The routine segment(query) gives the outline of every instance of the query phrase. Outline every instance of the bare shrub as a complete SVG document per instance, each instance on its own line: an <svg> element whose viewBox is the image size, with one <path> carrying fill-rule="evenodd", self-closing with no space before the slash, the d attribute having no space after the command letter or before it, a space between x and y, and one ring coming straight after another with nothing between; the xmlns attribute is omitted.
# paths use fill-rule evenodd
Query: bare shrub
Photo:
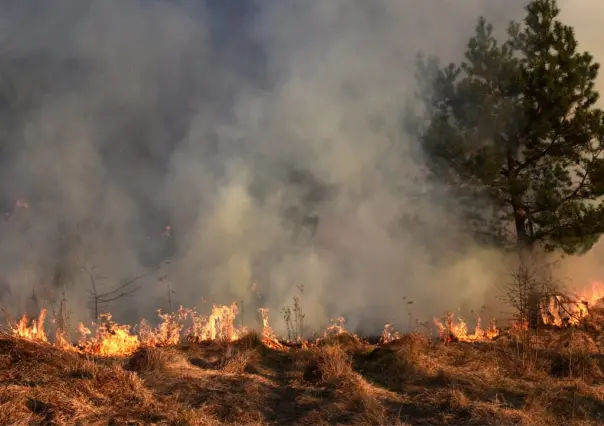
<svg viewBox="0 0 604 426"><path fill-rule="evenodd" d="M560 291L560 285L553 277L551 273L551 265L540 261L535 257L531 259L526 257L521 257L518 265L510 271L508 280L501 286L503 302L514 309L513 318L514 322L511 334L516 344L517 354L521 360L522 368L527 369L535 363L537 352L535 345L535 332L543 322L541 315L544 303Z"/></svg>
<svg viewBox="0 0 604 426"><path fill-rule="evenodd" d="M304 331L304 321L305 315L303 312L303 302L304 286L298 286L299 296L293 296L293 302L294 306L293 309L287 306L281 310L284 320L286 324L287 336L289 342L298 342L302 340Z"/></svg>

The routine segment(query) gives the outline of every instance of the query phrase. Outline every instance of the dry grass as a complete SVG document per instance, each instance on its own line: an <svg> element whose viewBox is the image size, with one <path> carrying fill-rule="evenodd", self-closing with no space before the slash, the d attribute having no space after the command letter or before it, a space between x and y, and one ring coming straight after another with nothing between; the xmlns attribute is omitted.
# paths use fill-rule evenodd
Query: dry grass
<svg viewBox="0 0 604 426"><path fill-rule="evenodd" d="M386 345L371 345L350 337L329 339L310 349L293 348L287 351L277 351L263 346L257 335L250 334L236 342L159 348L142 348L127 359L92 358L0 334L0 424L52 424L56 425L91 424L170 424L193 425L238 424L513 424L535 425L574 424L580 425L601 424L604 420L604 358L599 352L598 335L593 332L575 330L544 333L530 364L522 363L518 346L504 339L488 343L431 344L421 336L411 335Z"/></svg>

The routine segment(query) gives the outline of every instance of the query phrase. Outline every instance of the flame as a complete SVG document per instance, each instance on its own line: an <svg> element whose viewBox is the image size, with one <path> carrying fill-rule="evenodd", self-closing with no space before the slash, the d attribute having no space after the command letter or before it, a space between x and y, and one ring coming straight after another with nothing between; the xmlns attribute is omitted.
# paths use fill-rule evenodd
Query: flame
<svg viewBox="0 0 604 426"><path fill-rule="evenodd" d="M258 310L261 315L263 324L262 337L262 342L268 347L273 349L282 350L286 347L281 343L280 343L276 334L270 326L268 316L269 310L266 308L261 308Z"/></svg>
<svg viewBox="0 0 604 426"><path fill-rule="evenodd" d="M583 294L580 294L580 298L590 307L596 305L604 300L604 283L600 282L593 282L591 288L591 292L583 292Z"/></svg>
<svg viewBox="0 0 604 426"><path fill-rule="evenodd" d="M386 323L384 327L384 329L380 338L380 343L384 344L392 342L400 339L401 337L400 333L394 329L390 323Z"/></svg>
<svg viewBox="0 0 604 426"><path fill-rule="evenodd" d="M604 300L604 284L600 282L593 282L590 290L584 290L578 294L577 298L573 300L566 296L562 295L557 295L550 297L541 304L541 318L544 324L558 327L575 326L580 324L585 318L589 316L589 309Z"/></svg>
<svg viewBox="0 0 604 426"><path fill-rule="evenodd" d="M187 311L191 316L193 324L189 331L189 340L197 342L220 340L225 341L233 341L237 339L241 336L243 330L237 330L234 324L238 311L237 303L235 301L230 305L213 305L211 314L206 318L198 315L192 310Z"/></svg>
<svg viewBox="0 0 604 426"><path fill-rule="evenodd" d="M176 345L180 343L181 332L184 326L184 325L179 322L186 319L189 311L180 306L178 312L165 314L159 310L157 311L161 321L158 327L153 329L147 321L143 319L140 325L140 331L139 333L141 342L146 346L153 347Z"/></svg>
<svg viewBox="0 0 604 426"><path fill-rule="evenodd" d="M440 320L435 318L434 322L439 331L440 338L446 342L459 341L471 342L491 340L499 335L499 331L493 319L489 322L489 326L484 330L481 326L481 320L479 316L477 317L476 326L474 330L474 333L470 334L466 323L463 319L459 318L455 321L453 313L447 312L444 319L444 323Z"/></svg>
<svg viewBox="0 0 604 426"><path fill-rule="evenodd" d="M130 326L126 325L119 325L111 320L111 314L107 313L100 315L102 322L97 328L94 338L85 338L92 335L91 331L80 323L79 330L83 337L79 345L82 351L88 353L107 357L126 356L135 352L141 345L139 337L130 333Z"/></svg>
<svg viewBox="0 0 604 426"><path fill-rule="evenodd" d="M37 320L32 320L30 325L29 323L27 315L23 315L19 321L12 328L13 334L21 338L33 341L48 343L48 339L44 330L44 324L47 312L46 309L42 309Z"/></svg>
<svg viewBox="0 0 604 426"><path fill-rule="evenodd" d="M55 335L55 339L54 344L64 350L77 352L80 350L76 346L72 344L72 343L67 336L65 331L61 329L57 329Z"/></svg>
<svg viewBox="0 0 604 426"><path fill-rule="evenodd" d="M342 317L330 320L332 324L325 329L324 334L324 338L331 336L335 336L348 333L344 325L346 320Z"/></svg>
<svg viewBox="0 0 604 426"><path fill-rule="evenodd" d="M160 323L155 329L147 322L142 319L138 335L131 333L132 327L128 325L119 325L113 321L110 313L101 314L101 324L92 324L93 331L80 322L77 328L81 336L76 347L70 342L64 330L57 330L54 342L56 346L66 349L94 355L111 357L116 356L126 356L131 354L143 345L151 347L176 345L180 343L184 326L183 321L190 317L192 325L187 331L189 340L196 342L221 340L226 341L232 341L238 339L246 330L245 326L237 330L234 324L238 311L237 303L227 306L213 306L211 313L208 317L200 316L193 310L185 309L181 306L177 312L171 313L163 313L158 309ZM25 314L20 321L11 327L14 335L21 338L33 341L49 342L44 330L44 324L47 311L43 308L38 319L30 322ZM271 335L275 343L271 346L279 347L278 340L268 325L269 320L265 319L265 329L263 333L267 336Z"/></svg>

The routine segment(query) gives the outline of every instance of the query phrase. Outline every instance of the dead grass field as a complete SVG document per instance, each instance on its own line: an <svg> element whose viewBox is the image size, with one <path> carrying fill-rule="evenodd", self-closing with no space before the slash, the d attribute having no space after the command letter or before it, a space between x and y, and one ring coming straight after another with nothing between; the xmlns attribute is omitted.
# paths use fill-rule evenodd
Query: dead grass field
<svg viewBox="0 0 604 426"><path fill-rule="evenodd" d="M604 355L600 355L593 338L580 337L583 332L564 330L542 336L542 347L536 345L526 357L519 356L522 350L510 340L476 343L431 344L421 335L408 335L387 345L371 345L351 336L342 335L307 349L274 350L264 346L257 335L252 334L232 343L192 344L160 348L142 348L126 359L94 358L2 334L0 340L0 424L97 425L127 425L169 424L180 425L248 424L459 424L594 425L604 423ZM558 350L548 349L554 342Z"/></svg>

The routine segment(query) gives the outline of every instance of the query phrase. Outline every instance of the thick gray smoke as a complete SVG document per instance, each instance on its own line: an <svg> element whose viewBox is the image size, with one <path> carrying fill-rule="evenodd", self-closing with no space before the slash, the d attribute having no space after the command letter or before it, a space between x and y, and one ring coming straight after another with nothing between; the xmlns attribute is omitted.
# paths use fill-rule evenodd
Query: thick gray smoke
<svg viewBox="0 0 604 426"><path fill-rule="evenodd" d="M471 246L464 230L440 200L420 196L430 190L422 175L423 166L414 140L405 133L404 119L415 104L415 58L419 49L457 61L481 13L503 30L510 19L522 19L524 1L476 0L430 2L423 0L191 1L64 0L51 2L1 2L0 15L2 90L13 103L2 111L2 193L6 211L17 210L3 226L0 250L4 305L19 311L30 309L34 292L40 305L65 289L73 318L88 319L91 275L101 292L141 274L139 291L108 306L119 320L132 321L168 307L167 284L158 277L168 276L173 307L243 301L247 322L253 324L257 307L271 308L271 321L280 330L279 311L303 285L306 322L310 329L321 327L332 317L345 316L350 327L376 332L387 320L405 328L410 308L402 299L413 300L412 317L423 320L463 305L479 309L498 274L498 255ZM401 225L404 214L416 214L430 225L420 228ZM21 198L30 208L14 207Z"/></svg>

